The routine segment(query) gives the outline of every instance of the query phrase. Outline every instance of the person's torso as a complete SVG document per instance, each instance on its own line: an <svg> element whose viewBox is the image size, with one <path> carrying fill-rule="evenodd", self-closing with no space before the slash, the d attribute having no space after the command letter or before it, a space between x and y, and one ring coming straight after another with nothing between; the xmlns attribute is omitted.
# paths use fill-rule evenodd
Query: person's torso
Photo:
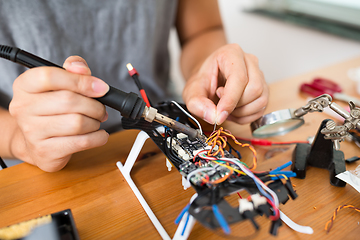
<svg viewBox="0 0 360 240"><path fill-rule="evenodd" d="M69 55L78 55L84 58L91 69L93 75L102 79L109 84L125 91L138 93L138 89L128 74L126 64L131 63L139 72L142 85L153 102L157 102L168 98L167 89L169 62L167 46L169 31L173 25L176 11L177 1L169 0L108 0L104 1L92 0L20 0L14 1L0 0L0 44L18 47L55 63L61 65ZM12 83L15 78L24 71L24 67L0 59L0 95L12 97ZM108 128L120 124L120 113L108 108L109 120L101 127Z"/></svg>

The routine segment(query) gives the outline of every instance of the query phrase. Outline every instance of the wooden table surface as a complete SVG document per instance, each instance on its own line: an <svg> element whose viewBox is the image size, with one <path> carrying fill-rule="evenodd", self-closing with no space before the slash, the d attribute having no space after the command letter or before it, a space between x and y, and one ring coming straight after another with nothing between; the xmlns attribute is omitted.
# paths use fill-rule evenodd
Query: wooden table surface
<svg viewBox="0 0 360 240"><path fill-rule="evenodd" d="M75 154L67 166L61 171L54 173L46 173L33 166L24 163L0 171L0 228L20 222L66 209L71 209L81 239L160 239L159 235L116 166L117 161L124 162L139 131L128 130L111 135L109 141L105 146ZM313 235L300 234L283 225L279 230L277 238L269 234L270 222L266 217L259 217L255 219L260 226L260 231L255 231L250 222L246 221L231 225L231 236L226 236L221 230L212 231L196 223L188 239L325 239L358 239L360 232L360 213L349 209L344 209L340 211L329 234L324 231L325 223L330 219L334 211L339 205L348 204L360 207L359 193L349 185L342 188L332 186L329 182L329 174L327 170L309 167L305 179L291 179L299 196L296 200L290 200L279 208L297 224L310 226L315 230ZM165 156L159 151L151 140L147 140L138 160L134 166L132 173L132 178L170 236L174 235L177 225L173 222L194 193L192 188L184 191L181 184L181 175L174 169L169 173L165 165ZM266 112L288 108L297 108L307 103L307 96L298 93L299 86L302 82L310 81L315 77L325 77L339 82L347 94L356 96L355 83L349 80L346 73L349 68L360 67L360 57L309 73L284 80L270 85L270 102ZM280 147L255 147L259 155L258 170L270 170L290 160L294 145ZM312 113L305 116L305 124L300 128L283 136L268 138L274 141L290 141L303 140L315 135L322 120L329 117L323 113ZM249 125L241 126L232 123L225 123L224 127L230 130L234 135L247 138L251 137ZM360 150L354 143L342 142L341 149L347 158L358 155ZM244 149L239 149L244 157L244 161L250 163L251 155ZM359 163L347 164L347 169L354 169Z"/></svg>

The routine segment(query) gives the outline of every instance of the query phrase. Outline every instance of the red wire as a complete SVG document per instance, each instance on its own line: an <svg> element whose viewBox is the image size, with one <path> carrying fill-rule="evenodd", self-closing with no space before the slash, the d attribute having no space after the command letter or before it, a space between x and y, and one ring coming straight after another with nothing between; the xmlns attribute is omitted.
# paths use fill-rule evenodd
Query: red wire
<svg viewBox="0 0 360 240"><path fill-rule="evenodd" d="M268 199L266 199L267 201L272 207L275 213L275 215L273 215L269 216L269 219L273 221L278 220L280 216L279 209Z"/></svg>
<svg viewBox="0 0 360 240"><path fill-rule="evenodd" d="M297 141L279 142L274 142L264 139L260 139L252 138L254 139L243 138L235 136L236 139L242 141L248 142L252 145L268 146L277 145L285 145L301 143L310 143L307 141ZM206 134L210 134L210 132L206 132Z"/></svg>
<svg viewBox="0 0 360 240"><path fill-rule="evenodd" d="M267 140L263 139L259 139L253 138L255 139L250 139L238 137L235 138L242 141L250 142L253 145L269 146L274 145L286 145L300 143L310 143L307 141L297 141L279 142L274 142Z"/></svg>
<svg viewBox="0 0 360 240"><path fill-rule="evenodd" d="M140 93L142 97L145 102L147 107L150 107L151 106L146 94L144 89L140 89Z"/></svg>

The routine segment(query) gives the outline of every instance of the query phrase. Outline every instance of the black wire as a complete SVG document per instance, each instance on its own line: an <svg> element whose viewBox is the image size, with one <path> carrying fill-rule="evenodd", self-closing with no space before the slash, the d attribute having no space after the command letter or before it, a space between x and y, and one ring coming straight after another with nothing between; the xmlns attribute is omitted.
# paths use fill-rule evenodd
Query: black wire
<svg viewBox="0 0 360 240"><path fill-rule="evenodd" d="M229 151L230 149L229 153L231 154L231 150L233 150L237 153L238 157L238 159L241 159L242 157L239 151L236 149L231 145L230 144L228 141L227 143L229 147Z"/></svg>
<svg viewBox="0 0 360 240"><path fill-rule="evenodd" d="M135 75L132 75L132 77L136 84L139 90L143 89L143 88L141 84L137 74L133 74Z"/></svg>
<svg viewBox="0 0 360 240"><path fill-rule="evenodd" d="M145 89L143 87L137 74L133 74L135 75L132 75L132 79L134 80L136 85L137 85L139 91L144 90L145 92ZM146 93L146 95L151 106L153 106L151 101L148 95Z"/></svg>
<svg viewBox="0 0 360 240"><path fill-rule="evenodd" d="M0 158L0 165L2 168L3 169L7 168L7 166L1 157Z"/></svg>

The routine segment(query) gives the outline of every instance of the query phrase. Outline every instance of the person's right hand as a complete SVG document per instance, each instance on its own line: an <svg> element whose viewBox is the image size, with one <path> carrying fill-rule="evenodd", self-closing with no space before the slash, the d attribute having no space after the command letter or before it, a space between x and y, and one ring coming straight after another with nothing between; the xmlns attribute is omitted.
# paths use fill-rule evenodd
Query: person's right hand
<svg viewBox="0 0 360 240"><path fill-rule="evenodd" d="M17 78L14 82L13 87L14 95L9 107L9 112L16 120L19 127L19 134L23 140L13 153L18 158L35 165L45 171L51 172L60 170L66 165L73 153L103 145L106 143L109 135L105 130L99 130L100 123L107 120L107 114L104 105L93 98L101 97L109 90L109 86L101 80L95 77L91 76L91 72L83 58L76 56L72 56L65 61L63 66L66 70L54 67L39 67L28 70Z"/></svg>

